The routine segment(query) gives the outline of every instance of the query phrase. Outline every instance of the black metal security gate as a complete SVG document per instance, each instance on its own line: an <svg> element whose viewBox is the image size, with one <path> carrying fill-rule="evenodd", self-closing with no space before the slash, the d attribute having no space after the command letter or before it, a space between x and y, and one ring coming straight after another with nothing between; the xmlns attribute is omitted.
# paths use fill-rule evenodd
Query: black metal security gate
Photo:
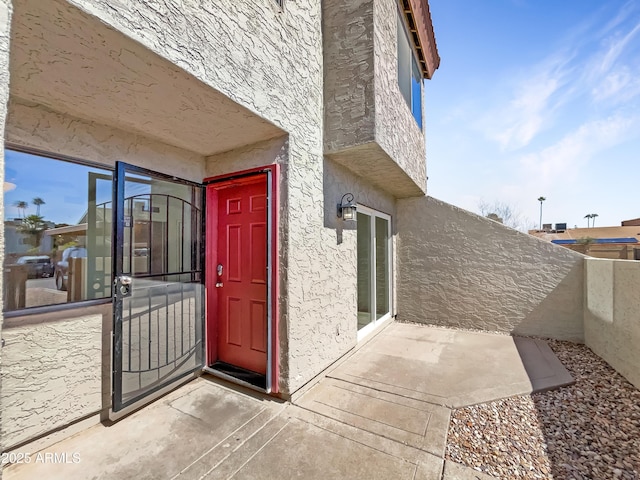
<svg viewBox="0 0 640 480"><path fill-rule="evenodd" d="M199 185L126 164L119 161L116 168L114 218L114 272L113 411L119 411L180 378L202 368L204 360L204 294L202 256L203 237L202 224L203 188Z"/></svg>

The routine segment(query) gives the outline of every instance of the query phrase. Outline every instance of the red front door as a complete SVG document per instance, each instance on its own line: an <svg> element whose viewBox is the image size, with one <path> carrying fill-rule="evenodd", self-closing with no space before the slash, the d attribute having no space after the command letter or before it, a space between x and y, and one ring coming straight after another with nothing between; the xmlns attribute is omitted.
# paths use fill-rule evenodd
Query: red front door
<svg viewBox="0 0 640 480"><path fill-rule="evenodd" d="M266 374L267 360L267 215L266 176L260 174L250 183L232 184L217 191L217 264L209 266L216 278L217 312L217 360L262 374Z"/></svg>

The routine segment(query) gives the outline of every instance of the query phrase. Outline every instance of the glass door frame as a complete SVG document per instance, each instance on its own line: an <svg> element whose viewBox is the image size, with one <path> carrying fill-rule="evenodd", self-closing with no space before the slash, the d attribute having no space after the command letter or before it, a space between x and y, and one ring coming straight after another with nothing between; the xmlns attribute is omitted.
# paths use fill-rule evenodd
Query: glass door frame
<svg viewBox="0 0 640 480"><path fill-rule="evenodd" d="M370 246L369 272L370 298L370 304L371 318L369 323L357 331L357 341L361 341L378 327L382 323L391 318L393 310L393 263L392 228L392 216L362 205L357 204L357 213L363 214L369 216L370 228L369 244ZM389 287L387 291L387 300L389 307L389 311L377 319L377 292L376 275L377 271L376 266L376 224L375 219L378 217L387 221L387 259L388 257L387 273L389 281Z"/></svg>

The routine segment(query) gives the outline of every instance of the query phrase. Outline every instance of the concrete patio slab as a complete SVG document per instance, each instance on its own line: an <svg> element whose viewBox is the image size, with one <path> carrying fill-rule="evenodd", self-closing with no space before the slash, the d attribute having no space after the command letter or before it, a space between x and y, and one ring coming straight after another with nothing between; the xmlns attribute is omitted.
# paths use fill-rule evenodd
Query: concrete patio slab
<svg viewBox="0 0 640 480"><path fill-rule="evenodd" d="M418 400L364 387L332 378L327 378L307 392L296 404L304 408L347 424L431 453L443 457L450 415L449 409Z"/></svg>
<svg viewBox="0 0 640 480"><path fill-rule="evenodd" d="M442 480L495 480L495 477L462 465L449 461L445 461L444 469L443 473Z"/></svg>
<svg viewBox="0 0 640 480"><path fill-rule="evenodd" d="M452 408L457 408L566 385L574 381L544 341L477 332L461 331L417 325L395 323L354 354L351 358L329 373L329 377L362 386Z"/></svg>
<svg viewBox="0 0 640 480"><path fill-rule="evenodd" d="M270 436L266 442L261 438L252 439L242 448L237 450L223 463L203 477L210 480L219 479L336 479L353 478L414 480L419 469L421 477L426 480L441 479L442 460L424 453L420 455L407 455L404 450L391 442L368 442L356 428L347 433L343 425L328 419L319 422L317 418L305 417L304 412L293 412L297 407L291 407L287 411L290 415L282 427Z"/></svg>
<svg viewBox="0 0 640 480"><path fill-rule="evenodd" d="M405 324L392 324L290 404L204 377L199 378L111 426L94 426L40 452L30 452L32 463L10 466L2 471L5 480L42 478L53 479L117 478L194 480L199 479L334 479L351 478L417 480L489 479L487 475L443 459L451 408L553 387L573 381L544 341Z"/></svg>
<svg viewBox="0 0 640 480"><path fill-rule="evenodd" d="M91 478L118 478L155 479L172 478L204 456L218 455L222 459L219 450L225 450L224 445L240 442L251 436L287 407L284 403L266 399L254 398L212 383L204 379L198 379L184 386L125 419L110 426L97 425L39 452L39 457L34 452L30 457L32 463L13 465L3 470L3 480L25 480L37 478L77 480ZM54 461L56 453L58 459L67 461Z"/></svg>

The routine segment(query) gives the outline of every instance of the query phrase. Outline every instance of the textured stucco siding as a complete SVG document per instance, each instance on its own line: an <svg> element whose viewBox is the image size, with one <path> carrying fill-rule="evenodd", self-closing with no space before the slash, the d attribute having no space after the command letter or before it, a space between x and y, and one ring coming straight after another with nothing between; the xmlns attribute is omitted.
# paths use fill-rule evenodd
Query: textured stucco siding
<svg viewBox="0 0 640 480"><path fill-rule="evenodd" d="M397 7L394 0L328 0L323 7L324 56L325 62L324 86L325 102L325 153L337 162L398 198L424 195L426 188L426 171L424 138L399 90L397 74Z"/></svg>
<svg viewBox="0 0 640 480"><path fill-rule="evenodd" d="M176 2L169 0L160 0L152 2L132 2L128 0L69 0L69 3L93 15L204 82L238 103L288 131L297 130L291 126L313 128L308 120L317 117L322 100L321 82L322 70L321 55L320 4L289 2L282 13L273 1L257 2L250 0L223 0L212 3L193 1Z"/></svg>
<svg viewBox="0 0 640 480"><path fill-rule="evenodd" d="M180 7L169 1L134 3L126 1L103 1L73 0L73 4L90 13L183 69L240 104L276 125L288 134L288 187L284 201L288 208L281 212L287 227L286 251L281 252L286 268L280 273L286 277L288 301L282 333L288 340L287 348L282 351L281 390L285 393L295 390L353 345L346 335L338 335L336 324L342 321L341 298L346 295L334 276L337 260L344 245L336 245L335 232L324 227L323 182L323 120L321 3L287 2L282 13L273 2L231 1L216 2L215 7L185 1Z"/></svg>
<svg viewBox="0 0 640 480"><path fill-rule="evenodd" d="M584 312L585 342L590 348L633 384L640 389L640 262L616 260L585 258L585 308Z"/></svg>
<svg viewBox="0 0 640 480"><path fill-rule="evenodd" d="M312 180L324 186L324 200L317 203L322 208L323 224L319 233L314 225L316 219L307 212L290 209L289 224L299 223L307 233L302 238L303 242L314 246L289 243L289 265L287 273L289 285L289 314L286 328L290 352L288 370L291 383L289 393L293 392L357 344L357 226L355 222L345 222L337 218L336 207L343 195L348 192L352 193L358 203L389 214L395 215L395 199L344 167L326 157L322 177ZM304 249L304 255L291 264L291 252L296 249ZM321 245L313 245L313 236L320 234ZM298 182L290 180L289 188L294 189ZM299 322L306 317L311 320Z"/></svg>
<svg viewBox="0 0 640 480"><path fill-rule="evenodd" d="M413 196L426 193L426 160L424 134L417 124L399 89L397 68L397 24L398 6L396 0L372 0L374 4L375 40L375 140L415 183L421 192L407 192L406 196Z"/></svg>
<svg viewBox="0 0 640 480"><path fill-rule="evenodd" d="M73 318L33 323L23 318L26 322L6 321L2 334L4 340L2 372L3 381L0 402L3 414L2 421L2 447L7 448L99 411L102 407L102 343L103 317L100 313Z"/></svg>
<svg viewBox="0 0 640 480"><path fill-rule="evenodd" d="M60 112L64 106L59 99L82 103L68 92L46 107L29 102L28 81L12 106L12 114L7 127L10 142L109 164L119 159L162 172L197 181L209 175L219 174L273 161L282 162L285 184L281 194L281 274L287 306L282 312L281 335L287 340L281 351L281 391L285 393L294 391L356 344L355 284L356 274L355 231L335 229L335 205L345 191L353 191L358 184L382 210L391 211L392 196L377 193L378 188L348 173L329 174L325 169L323 134L323 51L321 2L286 2L282 12L274 2L235 1L225 0L211 5L200 2L183 2L179 5L171 1L142 2L91 0L71 0L67 2L92 17L83 16L83 26L93 18L96 28L108 27L123 34L118 39L118 49L135 51L139 60L127 66L138 71L145 70L145 62L158 61L139 52L139 45L177 66L200 81L281 130L277 139L267 147L238 147L229 152L206 158L199 154L204 148L191 150L173 141L161 142L155 134L137 134L123 125L101 122L102 112L81 114L82 120ZM70 20L78 17L61 0L54 1ZM126 82L119 82L119 89L139 88ZM153 101L143 104L152 114ZM99 59L91 64L99 74ZM91 29L83 28L82 35L91 35ZM248 144L256 143L248 133ZM326 181L337 183L327 189ZM286 142L274 147L284 137ZM138 44L128 45L131 38Z"/></svg>
<svg viewBox="0 0 640 480"><path fill-rule="evenodd" d="M6 120L9 95L9 54L10 32L12 5L10 0L0 0L0 141L4 145L5 136L4 127ZM0 179L4 185L5 174L4 169L5 160L4 157L4 148L0 153ZM0 258L4 259L4 228L0 228ZM0 218L4 220L5 207L4 202L4 198L0 198ZM3 408L0 408L0 426L6 421L7 416ZM0 348L0 370L5 360L4 349ZM0 293L4 288L4 279L0 275ZM0 313L0 333L3 331L3 317ZM4 445L2 432L0 428L0 448ZM0 377L0 393L2 392L4 385L1 374ZM3 298L0 298L0 312L4 309ZM0 479L3 473L0 470Z"/></svg>
<svg viewBox="0 0 640 480"><path fill-rule="evenodd" d="M398 230L399 240L398 319L404 321L532 335L576 341L584 341L583 318L583 256L574 252L508 228L502 225L430 197L398 200Z"/></svg>
<svg viewBox="0 0 640 480"><path fill-rule="evenodd" d="M325 72L324 77L325 107L325 151L333 152L374 141L375 135L374 116L374 41L373 2L369 0L326 0L323 6L323 29Z"/></svg>
<svg viewBox="0 0 640 480"><path fill-rule="evenodd" d="M8 119L6 126L6 141L16 145L91 161L112 169L118 160L197 182L202 182L205 170L205 160L202 156L140 135L96 123L83 120L14 98L10 103Z"/></svg>

